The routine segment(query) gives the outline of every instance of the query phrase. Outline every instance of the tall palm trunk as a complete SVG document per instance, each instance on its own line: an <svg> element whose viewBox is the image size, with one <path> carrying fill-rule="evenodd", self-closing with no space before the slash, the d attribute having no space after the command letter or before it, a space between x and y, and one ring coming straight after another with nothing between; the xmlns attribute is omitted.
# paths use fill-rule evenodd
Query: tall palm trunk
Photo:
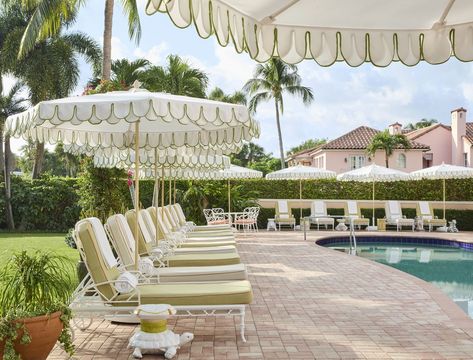
<svg viewBox="0 0 473 360"><path fill-rule="evenodd" d="M103 44L103 53L102 76L102 80L110 80L111 74L111 48L112 32L113 20L114 0L105 0L104 21Z"/></svg>
<svg viewBox="0 0 473 360"><path fill-rule="evenodd" d="M2 122L0 125L0 177L3 173L4 169L4 153L3 146L4 148L3 139L3 129L4 125Z"/></svg>
<svg viewBox="0 0 473 360"><path fill-rule="evenodd" d="M4 170L4 162L3 137L4 119L0 119L0 175L2 175ZM0 73L0 97L3 93L3 81Z"/></svg>
<svg viewBox="0 0 473 360"><path fill-rule="evenodd" d="M280 157L281 165L281 169L285 169L285 159L284 155L283 142L281 129L280 120L279 108L277 99L275 99L275 100L276 120L278 133L279 143Z"/></svg>
<svg viewBox="0 0 473 360"><path fill-rule="evenodd" d="M39 178L42 172L44 156L45 147L44 143L41 143L37 141L36 143L36 147L35 156L32 174L32 178L35 179Z"/></svg>
<svg viewBox="0 0 473 360"><path fill-rule="evenodd" d="M4 157L5 155L4 166L4 175L5 185L4 183L5 191L5 207L6 221L8 229L13 230L15 227L12 209L11 200L11 171L13 159L10 147L10 139L7 135L4 142L5 146Z"/></svg>

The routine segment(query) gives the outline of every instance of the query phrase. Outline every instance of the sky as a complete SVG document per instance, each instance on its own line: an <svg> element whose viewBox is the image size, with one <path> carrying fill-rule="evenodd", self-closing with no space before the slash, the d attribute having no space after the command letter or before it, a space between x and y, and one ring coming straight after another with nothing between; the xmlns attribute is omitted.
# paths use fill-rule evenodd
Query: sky
<svg viewBox="0 0 473 360"><path fill-rule="evenodd" d="M312 88L315 98L314 103L306 108L298 98L285 98L285 111L281 119L285 151L311 138L322 138L333 139L358 126L365 125L382 130L395 121L404 124L426 118L434 118L446 124L450 124L450 111L459 107L473 110L473 63L463 63L453 58L445 64L435 65L423 63L411 68L396 62L385 68L378 68L368 63L354 69L342 62L325 69L312 60L306 60L298 65L303 85ZM247 54L237 54L232 46L222 48L213 38L201 39L192 26L186 29L176 28L166 14L144 15L145 0L138 0L141 11L142 37L139 44L129 40L127 29L127 21L122 12L120 2L116 2L113 27L112 54L113 59L128 58L145 58L157 65L163 64L169 54L177 54L206 72L210 79L210 88L217 86L229 93L240 89L252 75L256 64ZM81 10L77 21L69 31L83 31L102 43L104 1L89 0ZM277 134L273 102L261 106L255 115L261 126L261 136L255 142L264 147L266 151L278 156ZM81 61L81 79L75 94L81 93L91 73L87 64ZM13 149L16 153L23 142L14 139ZM12 79L7 79L5 88L12 83Z"/></svg>

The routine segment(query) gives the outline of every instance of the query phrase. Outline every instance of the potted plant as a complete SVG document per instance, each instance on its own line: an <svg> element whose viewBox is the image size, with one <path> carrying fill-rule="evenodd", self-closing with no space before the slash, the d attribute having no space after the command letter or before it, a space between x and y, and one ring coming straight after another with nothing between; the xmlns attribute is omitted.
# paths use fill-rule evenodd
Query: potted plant
<svg viewBox="0 0 473 360"><path fill-rule="evenodd" d="M0 353L4 360L20 359L25 360L39 360L46 359L58 339L67 353L73 354L72 336L69 322L71 318L71 312L67 304L74 287L75 280L73 279L74 269L73 265L67 258L48 252L42 252L28 253L24 251L12 256L0 273Z"/></svg>

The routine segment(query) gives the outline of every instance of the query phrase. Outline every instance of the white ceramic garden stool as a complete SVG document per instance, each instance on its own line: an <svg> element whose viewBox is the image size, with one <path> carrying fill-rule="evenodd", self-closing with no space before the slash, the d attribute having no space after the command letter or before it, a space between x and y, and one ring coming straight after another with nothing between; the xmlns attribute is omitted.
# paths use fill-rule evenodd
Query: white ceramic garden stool
<svg viewBox="0 0 473 360"><path fill-rule="evenodd" d="M273 218L268 218L267 223L267 231L268 231L272 230L277 231L277 227L275 221L275 219Z"/></svg>
<svg viewBox="0 0 473 360"><path fill-rule="evenodd" d="M175 309L171 306L167 304L150 304L146 305L140 305L135 312L140 321L140 330L131 337L128 347L134 347L133 357L141 359L144 354L160 354L164 353L165 359L172 359L176 354L178 349L183 345L193 340L194 336L192 333L185 333L178 335L167 329L167 319L176 313Z"/></svg>

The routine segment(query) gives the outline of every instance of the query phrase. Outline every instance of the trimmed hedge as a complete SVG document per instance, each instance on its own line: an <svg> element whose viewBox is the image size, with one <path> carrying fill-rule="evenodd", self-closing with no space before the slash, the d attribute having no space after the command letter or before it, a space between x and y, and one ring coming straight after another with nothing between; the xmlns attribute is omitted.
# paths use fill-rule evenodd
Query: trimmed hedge
<svg viewBox="0 0 473 360"><path fill-rule="evenodd" d="M78 185L76 179L55 177L45 178L35 180L13 177L11 182L12 190L12 206L16 229L21 230L30 230L53 231L61 232L66 231L76 223L80 216L81 209L78 203ZM0 228L6 229L5 216L4 183L0 183L0 189L1 193L0 200Z"/></svg>
<svg viewBox="0 0 473 360"><path fill-rule="evenodd" d="M12 182L12 196L14 217L17 228L27 230L64 231L71 227L81 216L93 215L105 218L112 212L125 210L132 207L129 191L126 182L121 173L113 172L106 172L102 169L93 172L92 176L86 175L78 179L52 177L35 180L13 177ZM440 181L423 180L407 182L376 183L376 199L411 200L442 200L442 187ZM303 198L346 199L367 200L371 199L372 183L340 182L333 180L303 181ZM299 181L270 181L259 179L253 180L232 181L232 186L239 185L239 192L243 194L254 193L257 198L278 198L299 199ZM208 206L226 208L226 182L195 182L177 181L178 200L190 184L201 186L205 184L211 195L215 195L215 188L223 189L217 196L211 196L211 201ZM473 179L447 180L447 199L451 201L473 201ZM473 210L447 210L447 219L456 219L460 230L473 230ZM140 202L146 207L151 205L154 184L152 180L143 180L140 184ZM274 209L261 209L258 223L261 228L266 228L267 218L274 216ZM0 227L5 228L4 215L3 183L0 183ZM414 209L405 209L405 215L411 217L415 215ZM362 209L364 217L371 217L371 209ZM384 217L384 209L376 209L376 217ZM203 219L195 215L192 220L201 223ZM329 213L336 214L335 209L329 209ZM307 208L303 213L309 215ZM168 197L166 185L166 203ZM294 213L298 219L298 210ZM440 211L437 215L442 216Z"/></svg>

